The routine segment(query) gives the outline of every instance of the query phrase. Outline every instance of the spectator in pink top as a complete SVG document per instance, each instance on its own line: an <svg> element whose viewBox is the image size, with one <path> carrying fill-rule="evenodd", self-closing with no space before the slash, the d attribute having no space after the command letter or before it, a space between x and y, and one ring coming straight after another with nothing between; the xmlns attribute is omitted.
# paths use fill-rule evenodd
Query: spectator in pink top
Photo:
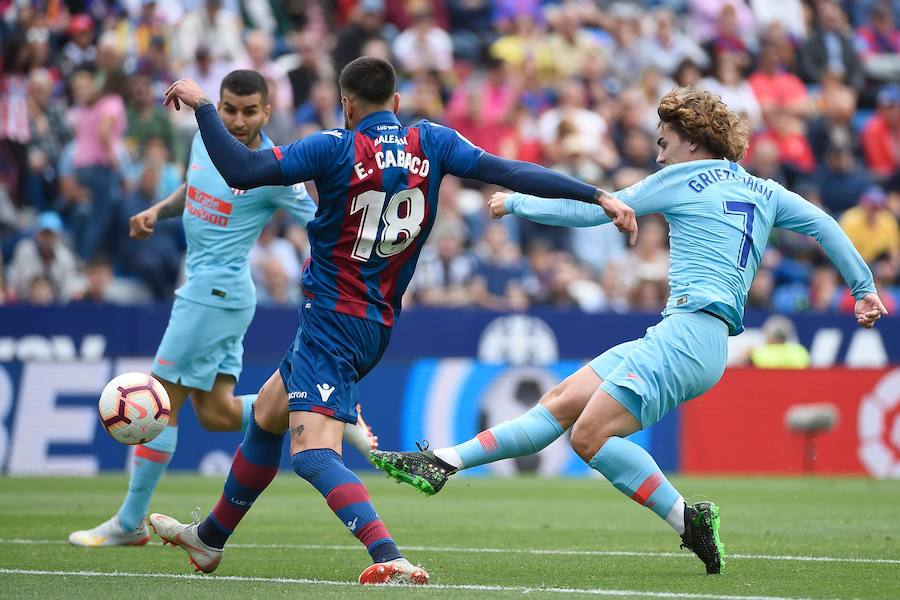
<svg viewBox="0 0 900 600"><path fill-rule="evenodd" d="M74 115L75 148L73 160L77 181L89 191L91 200L78 204L72 218L73 231L76 250L81 258L89 259L96 253L100 245L110 217L117 189L120 183L119 171L126 127L126 116L123 98L127 84L127 79L123 72L115 70L106 73L102 86L83 107L77 109Z"/></svg>

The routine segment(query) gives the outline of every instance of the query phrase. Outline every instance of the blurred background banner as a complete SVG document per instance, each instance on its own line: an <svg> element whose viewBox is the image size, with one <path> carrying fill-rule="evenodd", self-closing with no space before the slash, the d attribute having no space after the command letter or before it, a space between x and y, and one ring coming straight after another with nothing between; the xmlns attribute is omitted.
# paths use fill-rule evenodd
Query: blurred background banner
<svg viewBox="0 0 900 600"><path fill-rule="evenodd" d="M634 438L654 454L663 470L691 473L845 474L900 478L900 371L889 367L900 363L900 323L885 319L876 330L861 330L847 317L795 316L792 320L817 369L770 370L730 367L718 386ZM364 413L384 447L410 449L423 439L438 447L463 440L528 408L555 384L608 346L638 336L659 318L654 315L589 315L576 312L537 312L509 315L477 310L414 309L402 317L385 360L360 383ZM167 321L167 306L128 307L6 308L0 328L0 470L12 474L82 475L127 468L130 449L113 441L102 430L96 415L96 401L105 383L117 373L150 369L153 353ZM259 309L247 336L245 366L236 391L254 392L272 372L297 323L294 310ZM240 437L237 433L205 434L190 411L182 412L180 446L171 467L217 474L226 470ZM535 456L473 469L470 476L532 472L544 476L588 476L592 473L572 452L565 437ZM787 426L787 412L796 405L824 406L835 420L820 430L794 431ZM747 332L732 340L731 359L734 364L762 335L758 327L767 315L750 316ZM347 463L354 468L367 467L361 456L350 450Z"/></svg>
<svg viewBox="0 0 900 600"><path fill-rule="evenodd" d="M660 322L658 313L594 314L573 310L537 310L519 314L506 314L476 309L442 309L417 307L403 313L394 330L385 358L400 359L455 357L478 358L488 363L545 364L564 359L586 360L619 343L643 336L646 328ZM154 355L169 318L170 306L153 304L140 306L80 305L40 307L14 305L3 307L0 322L0 362L40 360L67 361ZM811 366L881 367L900 363L900 320L884 318L874 330L861 330L850 316L796 314L790 316L798 342L809 350ZM269 362L272 371L294 336L298 322L296 309L259 307L244 340L244 360ZM749 312L745 318L746 332L729 340L730 364L740 364L748 349L763 342L762 326L770 313Z"/></svg>

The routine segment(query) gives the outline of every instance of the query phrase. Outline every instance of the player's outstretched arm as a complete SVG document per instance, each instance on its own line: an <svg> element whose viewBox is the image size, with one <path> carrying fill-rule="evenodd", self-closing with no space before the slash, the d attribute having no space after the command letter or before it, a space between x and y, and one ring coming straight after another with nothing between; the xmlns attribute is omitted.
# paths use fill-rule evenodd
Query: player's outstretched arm
<svg viewBox="0 0 900 600"><path fill-rule="evenodd" d="M631 244L635 243L638 229L634 210L613 196L598 188L547 168L527 162L509 160L485 153L478 160L474 175L476 179L504 186L521 193L511 195L519 205L524 204L523 213L515 214L536 222L553 225L584 227L613 222L620 231L629 233ZM560 195L573 198L572 200L555 198ZM522 193L534 194L529 197ZM534 209L530 214L527 209Z"/></svg>
<svg viewBox="0 0 900 600"><path fill-rule="evenodd" d="M267 185L283 185L283 179L277 158L271 149L259 150L251 150L229 133L213 105L196 83L189 79L180 79L172 84L165 93L164 105L173 104L178 111L182 103L194 109L203 142L213 163L230 187L244 190Z"/></svg>
<svg viewBox="0 0 900 600"><path fill-rule="evenodd" d="M841 228L832 217L794 192L782 190L778 197L777 211L774 225L809 235L816 239L849 286L851 293L856 300L855 313L858 322L862 327L871 328L880 317L888 313L876 291L872 274L864 260Z"/></svg>
<svg viewBox="0 0 900 600"><path fill-rule="evenodd" d="M186 183L182 183L176 190L163 200L145 210L138 213L130 218L130 237L137 239L149 239L153 234L157 220L172 218L182 214L185 203Z"/></svg>

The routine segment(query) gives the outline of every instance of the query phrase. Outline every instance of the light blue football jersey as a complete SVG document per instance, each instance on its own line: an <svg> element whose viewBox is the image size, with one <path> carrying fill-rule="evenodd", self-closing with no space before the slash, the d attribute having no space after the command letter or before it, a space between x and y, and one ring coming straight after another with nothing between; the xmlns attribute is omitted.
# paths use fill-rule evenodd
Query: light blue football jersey
<svg viewBox="0 0 900 600"><path fill-rule="evenodd" d="M747 295L773 227L785 228L815 237L842 275L857 299L875 291L871 271L834 219L798 195L771 180L764 180L749 174L738 163L712 159L686 162L666 167L631 186L612 194L634 209L637 215L662 213L669 225L670 249L669 283L671 292L663 316L681 311L708 310L720 316L729 324L730 335L743 331L742 319ZM506 200L506 211L540 223L570 226L591 226L611 222L601 207L572 200L550 200L513 193Z"/></svg>
<svg viewBox="0 0 900 600"><path fill-rule="evenodd" d="M230 188L213 164L198 132L193 139L187 173L187 187L183 220L187 242L186 265L187 282L175 292L178 296L197 302L222 308L244 308L256 305L256 294L250 271L249 254L261 231L277 209L283 208L304 226L315 216L316 208L303 183L287 186L267 186L244 191ZM273 147L271 140L263 134L261 149Z"/></svg>

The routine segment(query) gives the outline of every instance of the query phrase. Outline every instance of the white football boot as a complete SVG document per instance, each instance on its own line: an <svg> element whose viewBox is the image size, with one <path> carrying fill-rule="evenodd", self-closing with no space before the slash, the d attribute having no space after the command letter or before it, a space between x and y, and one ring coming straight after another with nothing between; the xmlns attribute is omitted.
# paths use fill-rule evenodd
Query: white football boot
<svg viewBox="0 0 900 600"><path fill-rule="evenodd" d="M400 558L382 563L376 563L366 568L360 575L358 581L361 585L401 584L426 585L429 580L429 575L423 568L414 565L404 558Z"/></svg>
<svg viewBox="0 0 900 600"><path fill-rule="evenodd" d="M117 515L91 529L72 532L67 539L72 545L86 547L133 546L141 546L147 544L150 538L148 527L144 518L136 529L126 531L122 529Z"/></svg>
<svg viewBox="0 0 900 600"><path fill-rule="evenodd" d="M194 514L194 522L189 524L183 524L171 517L154 512L150 517L150 526L159 536L166 545L178 546L184 549L188 554L190 563L194 566L195 570L210 573L214 571L220 563L224 550L210 547L201 540L197 533L199 525L198 513Z"/></svg>

